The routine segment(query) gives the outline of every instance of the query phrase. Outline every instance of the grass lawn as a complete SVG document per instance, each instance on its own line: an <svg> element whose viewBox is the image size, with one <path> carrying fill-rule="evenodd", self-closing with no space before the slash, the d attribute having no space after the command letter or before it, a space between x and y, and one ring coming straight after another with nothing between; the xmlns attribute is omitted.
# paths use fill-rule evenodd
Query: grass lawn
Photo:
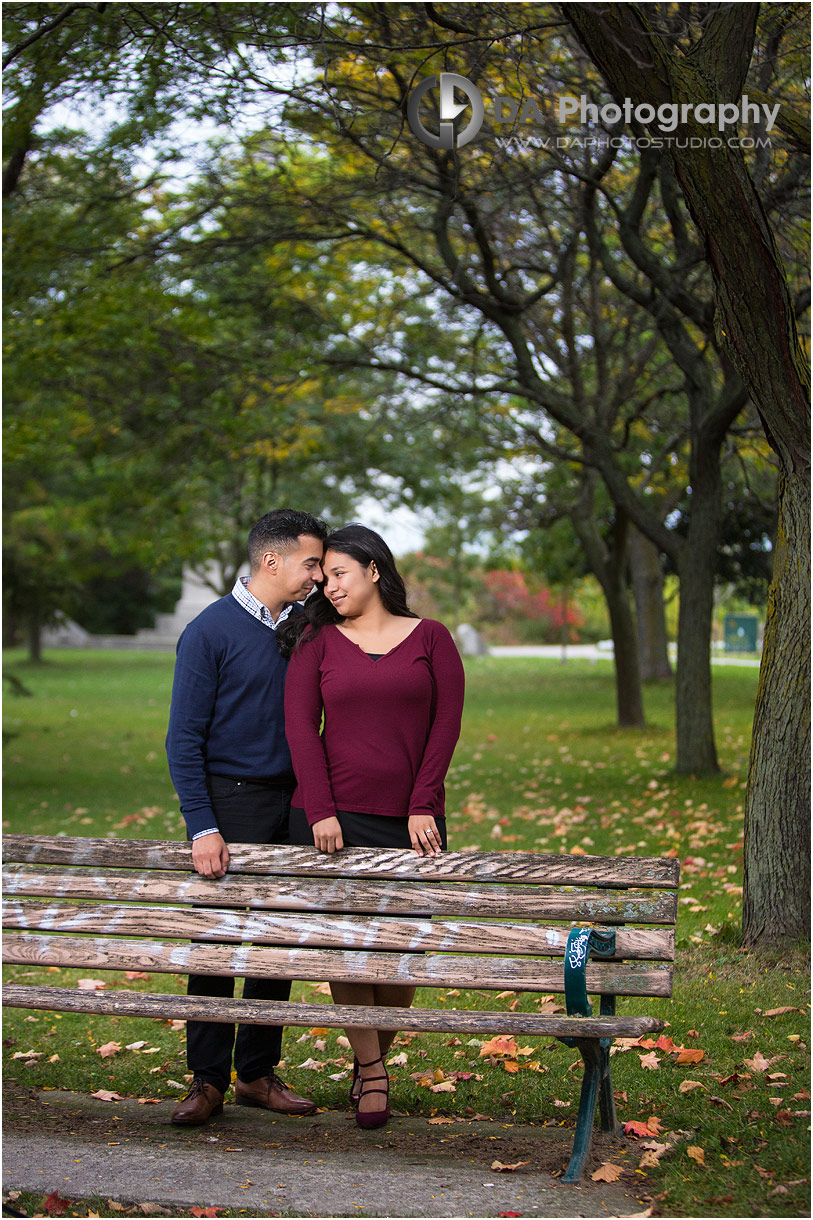
<svg viewBox="0 0 813 1220"><path fill-rule="evenodd" d="M619 1049L613 1061L620 1120L648 1124L650 1131L621 1158L627 1181L651 1195L655 1213L671 1216L809 1216L809 978L806 948L764 958L742 952L739 939L742 888L742 812L757 669L714 666L714 696L721 775L702 779L675 775L672 684L647 688L648 730L616 730L611 663L481 657L468 662L464 729L447 785L450 846L457 849L526 849L559 853L673 855L681 860L676 983L673 1001L621 1000L619 1012L652 1011L668 1020L668 1039L704 1054L691 1064L677 1064L668 1044ZM182 838L182 822L163 751L173 663L171 654L54 651L39 668L28 665L21 653L7 653L6 666L31 693L5 697L5 789L3 826L6 831L119 837ZM519 1070L479 1055L479 1042L422 1035L399 1038L392 1072L394 1107L430 1117L490 1114L525 1122L574 1123L580 1080L579 1055L558 1043L538 1040L518 1055ZM110 1090L134 1097L178 1097L185 1087L184 1031L159 1022L15 1011L5 1016L3 1065L6 1075L41 1089ZM292 1085L326 1107L347 1108L347 1048L338 1032L287 1032L284 1073ZM449 1006L534 1008L532 995L449 992ZM184 990L180 975L139 981L119 975L107 979L111 987ZM81 972L13 967L7 977L68 983ZM454 1093L431 1093L425 1078L429 1068L458 1073ZM322 999L314 984L299 984L296 996ZM108 1041L122 1046L111 1058L98 1053Z"/></svg>

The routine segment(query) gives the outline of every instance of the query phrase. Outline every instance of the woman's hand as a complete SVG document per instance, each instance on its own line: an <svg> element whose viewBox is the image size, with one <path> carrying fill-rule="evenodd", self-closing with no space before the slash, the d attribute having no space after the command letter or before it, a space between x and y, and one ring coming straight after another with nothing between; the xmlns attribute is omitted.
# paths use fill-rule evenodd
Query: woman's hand
<svg viewBox="0 0 813 1220"><path fill-rule="evenodd" d="M413 849L420 855L428 855L433 856L442 854L441 838L433 816L429 815L411 815L408 819L408 828Z"/></svg>
<svg viewBox="0 0 813 1220"><path fill-rule="evenodd" d="M332 854L344 847L340 822L337 817L333 816L321 820L315 823L312 828L315 846L319 850L328 854Z"/></svg>

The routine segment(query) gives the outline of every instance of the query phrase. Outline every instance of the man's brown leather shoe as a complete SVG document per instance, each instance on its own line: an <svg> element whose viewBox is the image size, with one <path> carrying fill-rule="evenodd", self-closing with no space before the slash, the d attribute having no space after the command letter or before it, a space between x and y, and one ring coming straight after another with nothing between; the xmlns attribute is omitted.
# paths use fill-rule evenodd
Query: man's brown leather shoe
<svg viewBox="0 0 813 1220"><path fill-rule="evenodd" d="M187 1095L175 1109L171 1117L171 1123L185 1125L201 1125L207 1122L211 1116L221 1113L223 1109L223 1094L212 1085L198 1078L194 1078Z"/></svg>
<svg viewBox="0 0 813 1220"><path fill-rule="evenodd" d="M236 1104L257 1107L276 1112L295 1115L311 1114L316 1108L315 1103L296 1094L285 1085L273 1071L270 1075L262 1077L248 1084L236 1079L235 1084L235 1092Z"/></svg>

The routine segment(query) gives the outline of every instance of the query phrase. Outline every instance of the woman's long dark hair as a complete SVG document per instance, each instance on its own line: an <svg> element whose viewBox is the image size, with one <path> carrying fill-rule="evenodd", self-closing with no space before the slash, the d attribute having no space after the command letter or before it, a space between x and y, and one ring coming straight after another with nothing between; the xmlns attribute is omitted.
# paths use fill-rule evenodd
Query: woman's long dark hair
<svg viewBox="0 0 813 1220"><path fill-rule="evenodd" d="M333 532L325 539L325 551L332 550L348 556L367 568L374 562L379 575L378 590L385 609L395 616L414 618L420 617L409 609L404 581L397 569L393 555L383 538L374 531L360 524L354 523ZM324 625L340 623L343 619L324 594L324 584L320 584L307 599L303 614L294 616L281 625L276 634L279 651L288 658L300 644L315 638Z"/></svg>

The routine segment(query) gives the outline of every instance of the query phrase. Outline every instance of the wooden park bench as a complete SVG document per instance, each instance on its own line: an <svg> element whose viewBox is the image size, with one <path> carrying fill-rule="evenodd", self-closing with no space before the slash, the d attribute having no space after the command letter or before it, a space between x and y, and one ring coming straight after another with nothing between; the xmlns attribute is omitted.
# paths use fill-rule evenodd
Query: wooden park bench
<svg viewBox="0 0 813 1220"><path fill-rule="evenodd" d="M664 1029L657 1017L615 1015L616 996L670 997L679 864L673 859L547 855L519 852L449 852L435 859L391 849L346 849L330 857L304 847L230 845L230 872L220 880L204 880L192 871L189 843L6 835L3 840L4 962L31 966L290 978L294 980L398 983L422 987L565 994L567 1015L450 1009L443 1005L406 1009L203 997L14 984L4 986L3 1001L9 1006L113 1015L328 1027L376 1027L406 1031L555 1037L582 1052L584 1073L572 1154L563 1181L578 1182L589 1151L597 1098L602 1131L617 1132L609 1053L613 1038L637 1038ZM587 993L600 997L600 1015L592 1015Z"/></svg>

